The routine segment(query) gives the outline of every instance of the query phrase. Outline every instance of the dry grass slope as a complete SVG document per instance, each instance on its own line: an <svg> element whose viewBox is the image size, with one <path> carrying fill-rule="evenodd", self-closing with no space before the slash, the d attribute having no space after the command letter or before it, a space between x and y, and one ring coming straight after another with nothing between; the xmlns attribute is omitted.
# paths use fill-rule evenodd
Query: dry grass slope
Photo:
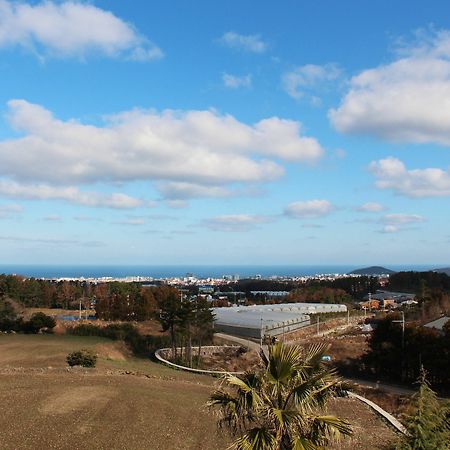
<svg viewBox="0 0 450 450"><path fill-rule="evenodd" d="M179 372L145 360L132 358L121 344L100 338L68 336L0 335L0 402L3 412L0 416L0 436L1 448L6 450L27 449L118 449L151 449L216 450L228 448L229 438L217 431L214 418L203 406L216 380L208 377ZM351 405L342 403L332 406L357 421L357 436L339 449L379 449L394 436L365 406L353 402ZM84 347L92 348L99 354L98 367L94 369L82 369L68 370L65 363L66 353Z"/></svg>

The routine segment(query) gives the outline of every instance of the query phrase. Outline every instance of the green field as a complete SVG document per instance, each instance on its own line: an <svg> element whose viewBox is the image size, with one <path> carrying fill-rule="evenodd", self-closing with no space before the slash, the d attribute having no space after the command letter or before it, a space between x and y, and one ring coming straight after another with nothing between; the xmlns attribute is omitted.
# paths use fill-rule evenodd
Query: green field
<svg viewBox="0 0 450 450"><path fill-rule="evenodd" d="M123 344L105 339L93 337L42 335L1 335L0 337L0 401L3 413L0 417L0 448L5 449L124 449L128 450L141 449L194 449L211 450L226 449L230 442L228 437L217 430L214 416L203 407L217 379L175 371L150 361L131 357ZM356 436L338 449L381 449L384 444L392 439L393 435L367 408L349 399L333 406L355 421ZM99 355L97 369L68 369L65 360L67 353L84 347L93 349Z"/></svg>

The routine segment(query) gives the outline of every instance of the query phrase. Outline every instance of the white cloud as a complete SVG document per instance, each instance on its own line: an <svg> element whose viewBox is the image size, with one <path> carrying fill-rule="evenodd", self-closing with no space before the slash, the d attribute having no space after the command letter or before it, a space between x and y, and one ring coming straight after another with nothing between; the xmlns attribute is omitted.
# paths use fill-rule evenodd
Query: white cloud
<svg viewBox="0 0 450 450"><path fill-rule="evenodd" d="M406 231L410 229L409 225L416 224L424 222L424 217L416 214L394 213L396 214L386 214L381 218L381 222L384 226L380 232L389 234L404 231Z"/></svg>
<svg viewBox="0 0 450 450"><path fill-rule="evenodd" d="M302 98L307 94L311 102L315 106L319 106L321 102L319 98L311 94L311 90L321 89L329 82L337 79L341 74L340 68L334 64L318 65L309 64L298 67L291 71L282 75L282 85L284 90L292 97L298 100Z"/></svg>
<svg viewBox="0 0 450 450"><path fill-rule="evenodd" d="M241 214L235 215L223 215L219 216L209 219L204 220L204 225L210 229L216 231L227 231L235 232L248 231L254 228L258 225L270 222L270 218L266 216L259 215Z"/></svg>
<svg viewBox="0 0 450 450"><path fill-rule="evenodd" d="M140 180L158 182L157 187L163 191L181 190L183 186L192 194L195 189L203 197L208 187L211 195L223 196L228 185L239 183L252 184L266 182L281 177L285 171L281 161L301 163L316 161L324 152L317 139L301 136L301 123L276 117L264 119L253 125L247 125L228 115L221 115L214 111L166 111L160 112L135 110L108 117L103 127L82 124L74 120L64 121L58 120L47 110L40 106L21 100L11 100L9 104L9 119L12 126L22 133L22 137L0 141L0 176L20 182L56 185L125 182ZM80 193L72 187L56 194L48 193L49 197L68 198L82 204L100 204L109 203L107 198ZM140 202L115 193L111 200L112 204ZM14 187L10 182L2 191L20 191L27 188ZM28 189L27 195L33 196L33 189ZM40 186L38 192L50 188Z"/></svg>
<svg viewBox="0 0 450 450"><path fill-rule="evenodd" d="M424 221L424 217L416 214L412 214L396 213L394 214L387 214L383 216L382 221L384 223L387 225L396 226L407 225L415 223L420 223Z"/></svg>
<svg viewBox="0 0 450 450"><path fill-rule="evenodd" d="M4 235L0 235L0 240L12 242L27 243L32 243L48 245L48 244L55 245L70 245L90 247L100 247L105 245L105 243L100 241L81 241L76 239L54 238L55 237L47 238L33 238L21 236Z"/></svg>
<svg viewBox="0 0 450 450"><path fill-rule="evenodd" d="M285 209L284 213L288 216L294 218L303 219L316 218L324 216L328 214L333 211L334 207L329 201L325 200L311 200L309 201L301 201L290 203Z"/></svg>
<svg viewBox="0 0 450 450"><path fill-rule="evenodd" d="M389 64L366 70L351 79L349 92L345 96L338 108L329 111L329 118L338 131L345 133L374 135L392 141L416 143L435 143L448 146L450 142L450 31L445 30L428 36L426 40L409 49L403 57Z"/></svg>
<svg viewBox="0 0 450 450"><path fill-rule="evenodd" d="M138 226L145 225L145 219L141 217L129 217L129 218L119 221L112 222L115 224L123 225L127 225Z"/></svg>
<svg viewBox="0 0 450 450"><path fill-rule="evenodd" d="M178 199L167 199L165 202L165 203L169 208L176 209L181 209L186 208L188 207L188 203L186 200Z"/></svg>
<svg viewBox="0 0 450 450"><path fill-rule="evenodd" d="M357 211L362 212L373 212L375 213L385 211L386 207L379 203L375 202L368 202L356 208Z"/></svg>
<svg viewBox="0 0 450 450"><path fill-rule="evenodd" d="M192 183L182 182L166 182L157 184L158 189L164 199L173 200L180 200L192 198L223 197L229 197L233 194L229 189L221 186L206 186Z"/></svg>
<svg viewBox="0 0 450 450"><path fill-rule="evenodd" d="M387 233L387 234L391 233L395 233L399 231L399 228L397 226L391 225L385 225L381 231L383 233Z"/></svg>
<svg viewBox="0 0 450 450"><path fill-rule="evenodd" d="M43 217L43 220L49 222L61 222L62 220L61 216L54 214L53 214Z"/></svg>
<svg viewBox="0 0 450 450"><path fill-rule="evenodd" d="M264 53L267 49L267 44L264 42L259 34L253 35L243 35L232 31L226 33L220 38L220 42L224 45L231 48L245 51L255 53Z"/></svg>
<svg viewBox="0 0 450 450"><path fill-rule="evenodd" d="M15 204L3 204L5 205L0 205L0 219L10 218L13 217L22 212L23 209L21 205Z"/></svg>
<svg viewBox="0 0 450 450"><path fill-rule="evenodd" d="M136 31L134 27L115 16L110 12L88 4L75 1L56 2L52 1L45 1L33 5L5 0L0 0L0 47L15 46L21 46L34 52L59 57L84 57L91 53L100 53L110 57L119 57L139 61L145 61L163 58L163 52L154 44Z"/></svg>
<svg viewBox="0 0 450 450"><path fill-rule="evenodd" d="M225 73L222 75L222 79L225 87L232 89L237 89L243 87L247 87L245 88L251 87L252 83L252 75L248 74L244 76L236 76L231 74Z"/></svg>
<svg viewBox="0 0 450 450"><path fill-rule="evenodd" d="M71 186L69 187L53 186L46 184L23 184L12 181L0 180L0 195L8 197L25 199L30 200L63 200L72 203L92 207L103 207L121 209L135 208L143 205L142 200L136 199L121 193L106 194L101 194L93 192L82 192L76 187Z"/></svg>
<svg viewBox="0 0 450 450"><path fill-rule="evenodd" d="M450 196L450 167L447 171L437 168L432 168L408 170L402 161L396 158L391 157L377 161L373 161L368 168L376 178L376 186L380 189L391 189L402 195L415 198Z"/></svg>

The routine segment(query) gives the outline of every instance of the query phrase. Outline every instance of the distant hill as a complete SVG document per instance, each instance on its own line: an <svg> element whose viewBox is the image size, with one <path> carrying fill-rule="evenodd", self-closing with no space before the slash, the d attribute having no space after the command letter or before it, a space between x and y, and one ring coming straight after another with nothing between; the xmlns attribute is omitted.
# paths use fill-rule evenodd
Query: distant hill
<svg viewBox="0 0 450 450"><path fill-rule="evenodd" d="M361 275L375 276L388 274L392 274L396 273L396 272L386 268L379 266L370 266L372 267L363 268L352 271L350 274Z"/></svg>
<svg viewBox="0 0 450 450"><path fill-rule="evenodd" d="M435 269L432 271L439 273L444 273L449 276L450 276L450 267L445 268Z"/></svg>

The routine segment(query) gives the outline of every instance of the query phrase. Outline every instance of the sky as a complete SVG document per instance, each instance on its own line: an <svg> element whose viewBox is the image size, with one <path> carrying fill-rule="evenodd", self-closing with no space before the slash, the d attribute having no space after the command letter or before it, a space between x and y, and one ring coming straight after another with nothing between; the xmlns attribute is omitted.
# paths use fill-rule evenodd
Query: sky
<svg viewBox="0 0 450 450"><path fill-rule="evenodd" d="M450 265L450 6L448 1L289 0L278 2L263 0L121 1L0 1L0 264L302 264L409 264Z"/></svg>

